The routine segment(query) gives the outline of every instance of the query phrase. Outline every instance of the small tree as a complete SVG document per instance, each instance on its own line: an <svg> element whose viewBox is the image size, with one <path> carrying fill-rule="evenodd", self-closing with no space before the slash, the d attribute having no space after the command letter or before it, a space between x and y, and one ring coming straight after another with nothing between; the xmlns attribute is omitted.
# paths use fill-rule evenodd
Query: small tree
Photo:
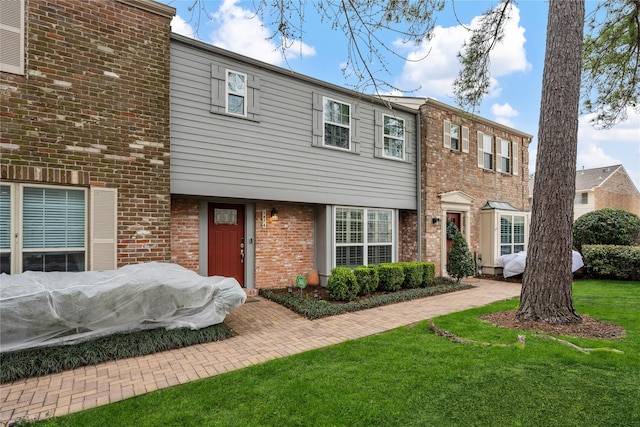
<svg viewBox="0 0 640 427"><path fill-rule="evenodd" d="M459 282L463 277L473 276L475 273L475 267L472 255L465 239L459 230L454 236L450 253L448 255L447 266L446 264L447 271L451 277L455 278Z"/></svg>

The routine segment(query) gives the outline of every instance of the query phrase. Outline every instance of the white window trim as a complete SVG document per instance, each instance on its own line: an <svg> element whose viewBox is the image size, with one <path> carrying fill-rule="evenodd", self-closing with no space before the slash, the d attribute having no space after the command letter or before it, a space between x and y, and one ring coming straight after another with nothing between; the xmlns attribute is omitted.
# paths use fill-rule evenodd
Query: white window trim
<svg viewBox="0 0 640 427"><path fill-rule="evenodd" d="M248 99L248 77L246 73L243 73L229 69L225 69L225 112L230 115L243 117L247 117ZM229 78L230 74L234 74L239 75L244 77L245 86L243 92L233 91L229 90ZM239 96L243 98L243 113L239 114L235 112L229 111L229 95Z"/></svg>
<svg viewBox="0 0 640 427"><path fill-rule="evenodd" d="M0 13L0 32L7 34L2 38L4 43L6 43L6 39L9 34L17 34L19 41L19 45L14 47L17 49L10 49L14 46L3 46L2 48L8 51L17 51L17 64L0 62L0 71L15 74L24 75L25 49L24 25L25 19L25 0L19 0L18 2L1 0L3 4L3 8L12 7L19 7L19 26L17 27L6 21L13 15L10 13Z"/></svg>
<svg viewBox="0 0 640 427"><path fill-rule="evenodd" d="M525 215L498 213L498 233L497 240L498 244L497 251L497 257L501 256L502 248L504 246L510 246L511 250L510 254L518 253L513 249L517 245L523 245L523 250L527 250L527 240L528 233L527 229L528 225L527 216ZM507 217L510 218L511 224L511 243L502 243L502 229L501 222L503 217ZM523 218L523 243L515 243L515 223L514 218Z"/></svg>
<svg viewBox="0 0 640 427"><path fill-rule="evenodd" d="M397 239L398 221L398 217L397 210L385 208L368 208L352 206L333 206L332 211L332 219L333 217L331 236L332 234L332 252L331 267L334 268L337 266L336 257L338 247L363 247L363 265L368 265L368 246L386 246L391 245L391 262L396 262L398 245ZM337 209L354 209L363 210L363 243L350 243L338 244L336 241ZM372 243L368 243L368 209L375 210L382 210L391 212L392 234L392 238L390 243L382 242Z"/></svg>
<svg viewBox="0 0 640 427"><path fill-rule="evenodd" d="M401 118L386 114L382 114L382 122L382 156L388 159L405 161L407 157L406 150L407 145L406 142L406 127L405 120ZM387 117L391 119L397 120L402 123L403 138L400 138L386 134L384 130L385 126L384 127L385 119ZM388 138L402 141L402 156L400 157L385 154L385 138Z"/></svg>
<svg viewBox="0 0 640 427"><path fill-rule="evenodd" d="M2 185L9 186L11 191L10 206L11 241L10 245L11 261L11 273L14 274L23 272L23 254L31 252L63 252L84 251L84 261L85 271L88 271L88 214L88 189L83 187L73 187L25 183L3 183ZM84 221L85 225L83 241L85 242L83 247L47 248L23 249L23 211L24 189L26 188L71 189L75 191L82 191L84 194Z"/></svg>
<svg viewBox="0 0 640 427"><path fill-rule="evenodd" d="M497 157L496 154L496 140L499 139L492 135L488 134L478 131L477 136L478 167L488 171L492 171L496 170ZM491 145L492 153L491 151L492 159L492 168L487 168L485 164L484 157L485 152L484 147L484 136L487 136L491 138Z"/></svg>
<svg viewBox="0 0 640 427"><path fill-rule="evenodd" d="M352 143L353 145L352 136L353 138L351 125L353 120L353 106L349 103L344 102L330 97L323 96L322 103L322 146L326 148L335 149L342 151L352 152ZM349 125L328 121L325 118L325 104L327 100L344 105L349 105ZM328 124L348 129L349 140L349 144L347 148L339 147L332 145L326 144L325 133L325 124Z"/></svg>

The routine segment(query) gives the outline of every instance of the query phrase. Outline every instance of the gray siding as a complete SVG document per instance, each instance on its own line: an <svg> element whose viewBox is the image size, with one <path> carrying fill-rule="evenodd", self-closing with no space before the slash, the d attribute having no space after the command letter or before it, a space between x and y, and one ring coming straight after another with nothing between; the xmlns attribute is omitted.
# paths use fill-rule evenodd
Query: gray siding
<svg viewBox="0 0 640 427"><path fill-rule="evenodd" d="M308 203L416 209L416 112L399 106L392 111L359 94L308 78L299 78L289 71L241 57L205 44L173 35L171 45L171 192L177 194L262 200L277 200ZM327 96L352 105L352 111L358 110L357 130L358 152L354 153L314 146L313 95ZM254 107L256 114L247 119L215 113L212 105L212 70L229 69L246 74L258 83L259 104ZM408 161L404 162L375 157L375 117L381 113L395 115L405 119Z"/></svg>

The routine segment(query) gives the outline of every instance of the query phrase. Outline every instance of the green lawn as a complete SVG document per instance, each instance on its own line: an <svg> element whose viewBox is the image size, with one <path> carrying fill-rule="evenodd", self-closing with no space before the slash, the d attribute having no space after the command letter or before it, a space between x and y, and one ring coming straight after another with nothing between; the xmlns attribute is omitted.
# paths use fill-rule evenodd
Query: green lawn
<svg viewBox="0 0 640 427"><path fill-rule="evenodd" d="M599 352L585 354L554 341L536 338L526 332L526 347L487 347L453 343L430 332L426 322L374 336L265 363L208 379L159 391L72 415L45 421L42 425L80 426L473 426L640 426L640 282L580 281L574 285L574 301L578 311L602 320L618 323L627 329L627 337L616 341L564 338L583 347L613 347L625 353ZM436 325L467 339L500 343L514 342L519 332L491 326L477 319L480 314L517 308L517 299L437 318Z"/></svg>

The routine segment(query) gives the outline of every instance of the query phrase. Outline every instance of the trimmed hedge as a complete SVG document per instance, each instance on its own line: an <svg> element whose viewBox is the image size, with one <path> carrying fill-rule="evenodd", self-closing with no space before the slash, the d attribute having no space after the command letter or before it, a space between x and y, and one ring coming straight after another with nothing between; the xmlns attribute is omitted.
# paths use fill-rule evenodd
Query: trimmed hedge
<svg viewBox="0 0 640 427"><path fill-rule="evenodd" d="M377 267L373 266L360 266L352 270L360 287L359 296L365 296L377 290L379 283L379 277Z"/></svg>
<svg viewBox="0 0 640 427"><path fill-rule="evenodd" d="M393 292L397 291L402 288L405 279L404 268L398 263L383 263L378 266L379 282L379 289L384 291Z"/></svg>
<svg viewBox="0 0 640 427"><path fill-rule="evenodd" d="M412 289L422 287L423 281L424 268L422 263L416 262L400 262L399 265L403 268L404 276L404 280L401 288Z"/></svg>
<svg viewBox="0 0 640 427"><path fill-rule="evenodd" d="M360 286L353 271L348 267L336 267L333 268L327 284L327 290L332 299L338 301L351 301L357 298L360 290Z"/></svg>
<svg viewBox="0 0 640 427"><path fill-rule="evenodd" d="M422 286L426 287L429 286L433 285L435 278L435 264L431 262L422 262L423 270L423 281Z"/></svg>
<svg viewBox="0 0 640 427"><path fill-rule="evenodd" d="M583 245L622 245L627 246L640 244L640 217L628 211L608 208L605 208L586 213L575 220L573 226L573 237L574 245L580 252Z"/></svg>
<svg viewBox="0 0 640 427"><path fill-rule="evenodd" d="M600 245L582 245L582 253L585 273L587 277L608 279L627 280L640 280L640 246Z"/></svg>

